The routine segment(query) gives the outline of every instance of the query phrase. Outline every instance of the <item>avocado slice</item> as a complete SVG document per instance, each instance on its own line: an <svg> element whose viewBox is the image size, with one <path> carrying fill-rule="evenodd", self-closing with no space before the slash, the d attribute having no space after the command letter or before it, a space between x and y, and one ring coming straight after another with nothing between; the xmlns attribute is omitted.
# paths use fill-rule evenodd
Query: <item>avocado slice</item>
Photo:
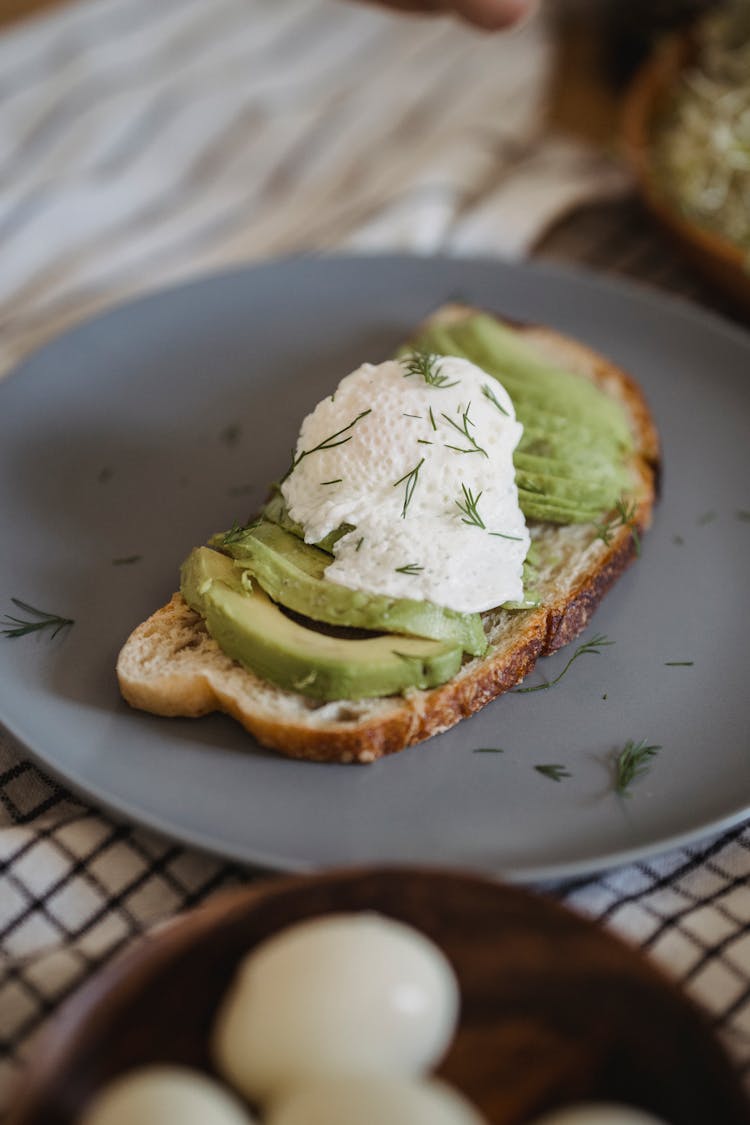
<svg viewBox="0 0 750 1125"><path fill-rule="evenodd" d="M370 594L328 581L324 576L332 557L316 547L305 543L294 534L267 520L261 520L224 548L236 561L237 566L248 570L273 600L294 611L316 621L370 630L405 634L452 642L471 655L481 655L486 651L487 643L480 615L460 613L428 602Z"/></svg>
<svg viewBox="0 0 750 1125"><path fill-rule="evenodd" d="M440 354L460 355L467 358L501 381L510 396L524 433L514 455L521 508L527 518L560 523L591 522L613 507L627 486L623 455L632 448L633 438L622 406L585 377L559 368L535 354L516 333L491 317L479 314L452 324L431 326L414 344L418 348Z"/></svg>
<svg viewBox="0 0 750 1125"><path fill-rule="evenodd" d="M230 558L205 546L193 550L181 569L181 591L187 603L203 617L209 632L225 653L265 679L281 687L321 700L355 699L395 694L411 688L430 688L445 682L454 676L461 666L462 652L459 644L390 634L354 640L328 636L290 619L255 582L249 591Z"/></svg>
<svg viewBox="0 0 750 1125"><path fill-rule="evenodd" d="M278 484L274 483L272 487L272 494L263 509L262 513L266 520L278 525L304 541L304 528L292 519L290 515ZM354 529L353 525L345 523L331 532L315 546L331 555L333 551L333 547L338 540Z"/></svg>

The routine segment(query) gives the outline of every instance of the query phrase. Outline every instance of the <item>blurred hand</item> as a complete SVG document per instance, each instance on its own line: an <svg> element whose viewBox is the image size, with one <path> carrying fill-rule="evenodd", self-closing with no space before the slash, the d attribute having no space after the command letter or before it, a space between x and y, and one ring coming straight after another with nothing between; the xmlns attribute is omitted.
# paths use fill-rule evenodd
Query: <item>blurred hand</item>
<svg viewBox="0 0 750 1125"><path fill-rule="evenodd" d="M487 30L495 30L512 26L531 13L537 6L537 0L375 0L388 7L408 12L439 13L452 12L470 23Z"/></svg>

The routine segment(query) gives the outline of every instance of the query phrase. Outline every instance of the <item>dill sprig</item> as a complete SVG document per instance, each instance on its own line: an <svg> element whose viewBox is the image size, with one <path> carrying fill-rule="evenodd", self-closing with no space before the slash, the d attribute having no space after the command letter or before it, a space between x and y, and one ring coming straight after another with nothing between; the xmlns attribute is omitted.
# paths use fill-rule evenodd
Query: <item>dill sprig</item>
<svg viewBox="0 0 750 1125"><path fill-rule="evenodd" d="M608 523L596 525L597 536L607 547L610 543L614 533L619 527L628 527L631 532L636 553L639 557L641 552L641 541L636 521L637 511L637 505L634 501L628 505L622 497L615 505L615 515Z"/></svg>
<svg viewBox="0 0 750 1125"><path fill-rule="evenodd" d="M321 482L321 486L325 486L343 482L343 478L335 478L330 480L324 481Z"/></svg>
<svg viewBox="0 0 750 1125"><path fill-rule="evenodd" d="M474 748L473 753L503 753L505 752L503 748L495 747L481 747L477 748Z"/></svg>
<svg viewBox="0 0 750 1125"><path fill-rule="evenodd" d="M559 782L565 778L573 776L568 770L566 766L558 764L541 764L533 766L536 771L556 782Z"/></svg>
<svg viewBox="0 0 750 1125"><path fill-rule="evenodd" d="M507 540L518 541L522 541L522 537L512 535L505 533L493 532L489 532L490 536L503 538Z"/></svg>
<svg viewBox="0 0 750 1125"><path fill-rule="evenodd" d="M292 463L282 481L286 479L305 457L317 452L331 449L349 442L353 435L348 432L363 418L372 412L372 408L368 408L360 413L348 424L324 439L314 447L308 450L304 450L297 456L293 458ZM342 438L343 433L348 435Z"/></svg>
<svg viewBox="0 0 750 1125"><path fill-rule="evenodd" d="M32 621L8 614L2 619L4 627L0 631L5 637L14 638L48 629L52 629L51 638L54 638L63 628L74 625L74 619L67 618L40 610L12 596L11 602L23 612L32 616Z"/></svg>
<svg viewBox="0 0 750 1125"><path fill-rule="evenodd" d="M513 689L517 693L529 693L548 689L559 683L572 665L579 657L590 654L599 655L602 648L615 643L602 634L597 634L588 641L578 646L560 673L553 680L534 686Z"/></svg>
<svg viewBox="0 0 750 1125"><path fill-rule="evenodd" d="M482 393L501 413L507 417L509 417L509 412L502 406L491 387L487 384L482 386Z"/></svg>
<svg viewBox="0 0 750 1125"><path fill-rule="evenodd" d="M650 761L662 747L658 745L647 745L644 739L638 742L628 740L624 747L616 753L614 758L615 780L615 789L618 795L625 797L630 796L630 787L637 779L647 773L650 768Z"/></svg>
<svg viewBox="0 0 750 1125"><path fill-rule="evenodd" d="M429 418L433 431L437 431L437 427L432 409L433 408L429 407L428 412Z"/></svg>
<svg viewBox="0 0 750 1125"><path fill-rule="evenodd" d="M243 536L248 529L250 525L240 525L237 520L234 520L231 528L222 536L222 545L229 545L238 542Z"/></svg>
<svg viewBox="0 0 750 1125"><path fill-rule="evenodd" d="M468 429L475 425L470 418L469 413L471 406L470 401L466 409L462 414L462 425L459 425L445 413L441 412L441 416L446 422L469 442L471 448L464 448L446 443L446 447L460 453L471 453L478 452L488 458L486 450L479 445Z"/></svg>
<svg viewBox="0 0 750 1125"><path fill-rule="evenodd" d="M483 493L481 491L476 495L462 482L463 501L457 499L455 503L462 515L462 522L472 526L476 526L484 530L487 529L478 511L478 504Z"/></svg>
<svg viewBox="0 0 750 1125"><path fill-rule="evenodd" d="M394 488L406 481L403 505L401 513L402 518L406 517L407 510L412 499L418 480L419 471L425 460L424 456L415 467L393 484Z"/></svg>
<svg viewBox="0 0 750 1125"><path fill-rule="evenodd" d="M421 376L428 385L443 389L457 385L457 381L448 382L448 375L441 373L439 357L432 354L420 351L414 351L408 356L404 358L403 362L406 368L405 378L415 375Z"/></svg>
<svg viewBox="0 0 750 1125"><path fill-rule="evenodd" d="M663 666L676 667L690 667L694 666L694 661L666 661Z"/></svg>
<svg viewBox="0 0 750 1125"><path fill-rule="evenodd" d="M424 567L415 563L410 563L397 568L395 568L396 572L408 575L415 575L423 571Z"/></svg>
<svg viewBox="0 0 750 1125"><path fill-rule="evenodd" d="M357 552L359 552L364 541L364 536L363 536L358 539L357 544L355 550Z"/></svg>

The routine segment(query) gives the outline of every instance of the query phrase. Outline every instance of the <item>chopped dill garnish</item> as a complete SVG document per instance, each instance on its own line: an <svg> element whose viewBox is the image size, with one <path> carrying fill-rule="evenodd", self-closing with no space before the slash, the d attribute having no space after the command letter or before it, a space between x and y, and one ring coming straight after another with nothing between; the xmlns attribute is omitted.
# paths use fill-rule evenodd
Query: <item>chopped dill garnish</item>
<svg viewBox="0 0 750 1125"><path fill-rule="evenodd" d="M357 552L359 551L364 541L364 537L363 536L358 539L357 544L355 550Z"/></svg>
<svg viewBox="0 0 750 1125"><path fill-rule="evenodd" d="M128 556L115 558L111 560L112 565L118 566L123 565L130 565L141 561L143 555L137 554Z"/></svg>
<svg viewBox="0 0 750 1125"><path fill-rule="evenodd" d="M511 535L505 533L493 532L488 532L491 536L503 538L507 540L518 541L522 541L522 537Z"/></svg>
<svg viewBox="0 0 750 1125"><path fill-rule="evenodd" d="M538 765L534 765L534 770L556 782L560 782L562 779L571 777L572 775L568 770L566 766L558 764L542 764Z"/></svg>
<svg viewBox="0 0 750 1125"><path fill-rule="evenodd" d="M457 385L458 381L448 382L448 376L441 373L439 356L415 350L402 361L406 368L405 378L415 375L421 376L428 385L442 389Z"/></svg>
<svg viewBox="0 0 750 1125"><path fill-rule="evenodd" d="M482 747L473 749L473 753L503 753L505 752L503 748L495 747Z"/></svg>
<svg viewBox="0 0 750 1125"><path fill-rule="evenodd" d="M413 496L418 480L419 471L424 461L423 457L416 466L393 484L394 488L406 481L403 505L401 513L402 518L405 518L407 510Z"/></svg>
<svg viewBox="0 0 750 1125"><path fill-rule="evenodd" d="M3 626L0 633L9 638L14 638L48 629L52 630L51 636L52 640L63 628L71 626L75 623L73 619L67 618L40 610L12 596L11 601L18 609L32 616L32 621L6 614L2 620Z"/></svg>
<svg viewBox="0 0 750 1125"><path fill-rule="evenodd" d="M222 536L222 543L225 545L229 545L239 541L248 529L249 525L242 525L237 522L239 521L234 520L231 528Z"/></svg>
<svg viewBox="0 0 750 1125"><path fill-rule="evenodd" d="M402 416L403 416L419 420L421 420L421 416L419 415L414 414L406 412L402 412Z"/></svg>
<svg viewBox="0 0 750 1125"><path fill-rule="evenodd" d="M647 745L644 739L636 743L630 739L622 749L616 752L614 757L615 789L618 795L629 798L631 785L640 777L647 773L650 768L650 761L662 747L658 745Z"/></svg>
<svg viewBox="0 0 750 1125"><path fill-rule="evenodd" d="M578 646L560 673L552 680L538 685L513 689L515 693L529 693L548 689L559 683L573 663L581 656L591 654L598 655L603 647L611 645L615 643L602 634L597 634L588 641Z"/></svg>
<svg viewBox="0 0 750 1125"><path fill-rule="evenodd" d="M471 448L464 448L453 445L446 444L446 447L460 453L480 453L486 457L488 457L486 450L481 447L470 432L469 427L474 425L470 418L469 413L471 406L470 401L462 415L462 421L464 423L460 426L452 419L441 411L441 416L446 422L469 442Z"/></svg>
<svg viewBox="0 0 750 1125"><path fill-rule="evenodd" d="M509 417L509 413L500 403L491 387L487 384L482 385L482 393L501 413L507 417Z"/></svg>
<svg viewBox="0 0 750 1125"><path fill-rule="evenodd" d="M462 515L462 521L466 524L486 530L485 525L478 511L478 504L483 493L481 491L475 496L469 488L462 482L463 501L457 499L455 503Z"/></svg>
<svg viewBox="0 0 750 1125"><path fill-rule="evenodd" d="M368 408L360 413L348 424L324 439L314 447L308 450L304 450L297 456L293 458L292 463L282 480L286 480L293 471L305 457L319 451L328 450L344 444L351 440L352 435L348 433L346 437L341 436L351 429L363 418L372 412L372 408Z"/></svg>
<svg viewBox="0 0 750 1125"><path fill-rule="evenodd" d="M633 501L629 506L622 497L615 505L615 515L607 524L596 525L597 538L601 539L606 546L610 545L615 530L621 527L628 527L631 532L636 553L639 557L641 552L641 541L636 521L637 511L637 505Z"/></svg>
<svg viewBox="0 0 750 1125"><path fill-rule="evenodd" d="M428 409L429 418L433 431L437 431L437 426L434 417L433 412L431 406Z"/></svg>
<svg viewBox="0 0 750 1125"><path fill-rule="evenodd" d="M673 667L690 667L694 666L694 661L668 661L664 662L664 666Z"/></svg>
<svg viewBox="0 0 750 1125"><path fill-rule="evenodd" d="M341 483L343 480L343 478L336 478L321 482L321 486L332 485L332 484Z"/></svg>
<svg viewBox="0 0 750 1125"><path fill-rule="evenodd" d="M433 442L426 439L417 439L417 443L420 444L432 445L434 443Z"/></svg>
<svg viewBox="0 0 750 1125"><path fill-rule="evenodd" d="M397 571L395 572L411 575L415 575L424 570L424 567L415 563L411 563L394 569Z"/></svg>

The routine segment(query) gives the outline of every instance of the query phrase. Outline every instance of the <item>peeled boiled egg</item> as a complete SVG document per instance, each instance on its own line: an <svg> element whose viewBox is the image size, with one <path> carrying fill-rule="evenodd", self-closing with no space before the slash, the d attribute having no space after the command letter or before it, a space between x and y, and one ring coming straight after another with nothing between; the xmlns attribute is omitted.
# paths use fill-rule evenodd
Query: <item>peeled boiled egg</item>
<svg viewBox="0 0 750 1125"><path fill-rule="evenodd" d="M426 1071L440 1059L454 1034L460 997L455 974L445 956L430 940L407 925L376 914L364 913L324 916L299 923L270 938L246 957L219 1011L213 1037L213 1053L219 1071L251 1100L265 1101L291 1085L328 1076L359 1075L414 1076Z"/></svg>
<svg viewBox="0 0 750 1125"><path fill-rule="evenodd" d="M666 1125L662 1120L641 1109L613 1103L583 1103L579 1105L572 1105L537 1119L532 1125Z"/></svg>
<svg viewBox="0 0 750 1125"><path fill-rule="evenodd" d="M233 1094L203 1074L186 1068L174 1066L150 1066L131 1071L106 1086L95 1098L78 1125L254 1125L255 1119L250 1116Z"/></svg>
<svg viewBox="0 0 750 1125"><path fill-rule="evenodd" d="M327 1079L296 1088L273 1105L270 1113L266 1118L267 1125L387 1125L487 1125L476 1110L457 1092L443 1082L369 1076Z"/></svg>

